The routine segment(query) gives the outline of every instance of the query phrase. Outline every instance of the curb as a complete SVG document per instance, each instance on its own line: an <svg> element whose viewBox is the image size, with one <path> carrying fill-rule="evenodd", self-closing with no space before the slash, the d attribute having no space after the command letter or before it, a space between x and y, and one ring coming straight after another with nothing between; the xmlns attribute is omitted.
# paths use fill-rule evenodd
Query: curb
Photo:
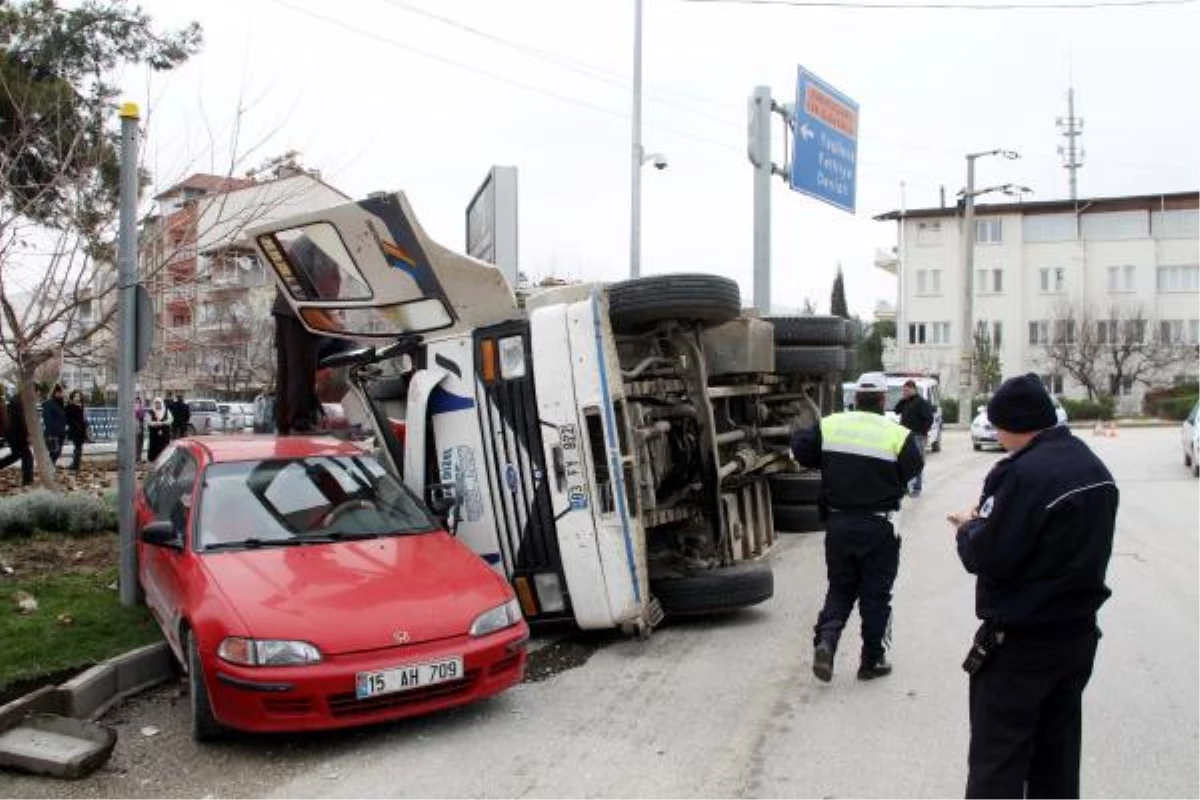
<svg viewBox="0 0 1200 800"><path fill-rule="evenodd" d="M81 719L95 720L101 716L116 702L169 679L173 673L173 655L165 641L136 649L102 662L59 686L45 686L0 707L0 732L14 727L31 714L40 713L56 714Z"/></svg>

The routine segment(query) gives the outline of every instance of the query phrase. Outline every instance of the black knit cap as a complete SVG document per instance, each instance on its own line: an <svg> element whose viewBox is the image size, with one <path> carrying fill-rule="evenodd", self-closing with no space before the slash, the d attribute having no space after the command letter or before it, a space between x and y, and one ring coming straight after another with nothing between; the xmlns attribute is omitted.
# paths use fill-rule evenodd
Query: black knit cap
<svg viewBox="0 0 1200 800"><path fill-rule="evenodd" d="M998 429L1013 433L1033 432L1053 427L1057 424L1057 417L1052 399L1039 377L1031 372L1005 381L994 394L987 406L987 415L991 424Z"/></svg>

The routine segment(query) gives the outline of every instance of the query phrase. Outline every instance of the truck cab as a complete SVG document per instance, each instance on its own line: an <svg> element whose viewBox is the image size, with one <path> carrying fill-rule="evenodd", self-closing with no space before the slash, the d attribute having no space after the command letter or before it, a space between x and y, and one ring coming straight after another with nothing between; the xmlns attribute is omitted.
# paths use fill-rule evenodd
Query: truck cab
<svg viewBox="0 0 1200 800"><path fill-rule="evenodd" d="M743 311L736 282L713 275L660 275L621 283L564 286L536 294L521 305L496 267L441 247L423 231L404 195L397 192L286 220L250 232L255 244L305 328L321 335L354 339L365 346L331 358L348 368L385 458L411 491L449 514L458 536L511 582L529 620L570 619L582 628L647 633L667 614L707 614L755 605L773 596L773 578L767 558L775 539L768 475L796 468L787 445L797 427L814 423L820 412L774 373L771 324Z"/></svg>

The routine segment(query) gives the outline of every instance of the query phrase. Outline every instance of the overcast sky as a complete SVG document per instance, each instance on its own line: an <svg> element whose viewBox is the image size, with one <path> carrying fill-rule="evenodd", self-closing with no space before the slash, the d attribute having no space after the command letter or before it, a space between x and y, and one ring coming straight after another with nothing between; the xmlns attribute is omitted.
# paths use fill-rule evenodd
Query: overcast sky
<svg viewBox="0 0 1200 800"><path fill-rule="evenodd" d="M1065 116L1068 79L1073 76L1086 156L1079 180L1081 197L1197 190L1200 180L1200 4L1054 10L1030 10L1031 0L1009 0L1016 10L824 8L673 0L644 0L644 147L669 156L669 169L643 171L643 274L704 270L737 279L746 305L752 298L752 171L746 157L746 101L756 84L769 86L777 102L794 101L797 65L806 67L860 104L858 210L854 216L792 191L776 179L772 193L773 303L797 308L807 296L826 314L836 265L843 264L850 310L868 317L879 299L895 301L895 280L873 266L875 251L895 245L895 223L875 223L871 217L900 207L902 181L908 208L936 206L941 185L950 199L965 183L965 153L1001 147L1020 151L1021 160L980 159L976 186L1013 182L1034 188L1034 201L1068 196L1055 117ZM147 125L146 158L159 190L194 171L242 174L268 157L293 148L330 183L355 198L375 190L404 190L432 237L462 251L465 207L492 164L514 164L519 170L521 267L529 275L612 280L628 275L633 0L253 0L206 2L155 0L144 4L162 26L201 22L205 50L182 69L160 76L131 71L123 77L129 98L141 103ZM781 130L773 129L775 161L783 161Z"/></svg>

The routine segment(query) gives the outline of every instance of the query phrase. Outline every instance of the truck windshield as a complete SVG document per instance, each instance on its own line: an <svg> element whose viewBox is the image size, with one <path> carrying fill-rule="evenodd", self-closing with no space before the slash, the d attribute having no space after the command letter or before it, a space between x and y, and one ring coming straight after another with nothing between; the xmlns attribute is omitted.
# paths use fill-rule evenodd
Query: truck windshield
<svg viewBox="0 0 1200 800"><path fill-rule="evenodd" d="M420 503L370 455L357 456L330 456L223 463L210 466L206 471L202 490L196 546L201 550L226 549L242 546L287 545L317 541L429 532L437 527Z"/></svg>

